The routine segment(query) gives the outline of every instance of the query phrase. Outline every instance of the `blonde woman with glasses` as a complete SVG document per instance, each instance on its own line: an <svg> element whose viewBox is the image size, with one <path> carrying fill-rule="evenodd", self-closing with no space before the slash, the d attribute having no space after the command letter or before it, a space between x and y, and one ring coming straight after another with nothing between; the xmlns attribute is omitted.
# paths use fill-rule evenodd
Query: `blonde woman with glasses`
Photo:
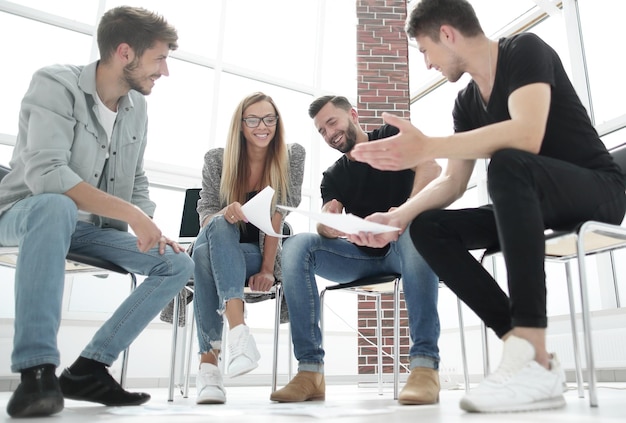
<svg viewBox="0 0 626 423"><path fill-rule="evenodd" d="M198 404L218 404L227 401L218 362L222 344L223 317L228 321L229 359L225 370L230 377L242 375L257 367L260 356L254 340L244 320L244 286L248 286L254 291L269 291L281 276L280 263L280 239L265 234L247 221L241 206L265 187L271 186L275 191L271 213L272 226L277 233L281 233L285 212L276 208L276 203L296 207L300 204L305 156L305 149L299 144L286 144L282 120L275 102L268 95L258 92L245 97L234 111L225 148L214 148L205 155L202 188L197 207L201 228L193 250L195 265L195 315L197 320L200 351L200 367L196 382Z"/></svg>

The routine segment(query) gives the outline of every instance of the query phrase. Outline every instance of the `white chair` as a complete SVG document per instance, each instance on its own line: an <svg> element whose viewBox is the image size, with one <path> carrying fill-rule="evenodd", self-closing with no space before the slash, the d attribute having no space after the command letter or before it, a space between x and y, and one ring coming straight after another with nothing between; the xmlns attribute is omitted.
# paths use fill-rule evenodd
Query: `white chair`
<svg viewBox="0 0 626 423"><path fill-rule="evenodd" d="M582 329L587 366L590 407L598 407L595 367L593 349L592 334L587 282L586 257L602 253L610 254L613 274L615 278L613 251L626 247L626 227L593 221L585 221L568 230L546 231L545 235L546 247L546 261L564 263L566 267L566 274L576 373L579 397L584 398L583 371L578 343L574 289L571 267L572 261L576 260L578 268L582 321ZM626 143L610 151L615 161L621 168L626 179ZM486 329L483 324L483 355L486 374L489 368ZM485 251L483 259L501 252L496 249ZM615 284L615 296L620 298Z"/></svg>
<svg viewBox="0 0 626 423"><path fill-rule="evenodd" d="M383 389L382 330L382 304L381 299L382 295L393 294L393 387L394 399L398 399L399 389L399 368L400 364L399 347L399 328L400 308L401 274L387 274L362 278L348 283L331 285L323 289L320 294L320 327L323 341L324 335L324 300L327 292L345 289L356 294L374 297L376 301L376 311L377 325L376 329L377 349L377 377L378 391L381 396ZM460 301L457 297L458 315L459 320L463 365L466 391L469 390L469 377L467 364L463 326L463 319Z"/></svg>

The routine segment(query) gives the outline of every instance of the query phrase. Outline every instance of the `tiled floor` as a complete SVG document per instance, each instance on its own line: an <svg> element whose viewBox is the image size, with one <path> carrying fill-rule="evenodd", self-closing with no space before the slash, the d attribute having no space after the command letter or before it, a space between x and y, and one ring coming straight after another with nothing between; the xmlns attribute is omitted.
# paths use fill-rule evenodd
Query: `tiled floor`
<svg viewBox="0 0 626 423"><path fill-rule="evenodd" d="M224 405L196 405L193 397L186 399L177 394L173 403L167 403L167 389L148 390L152 395L152 400L142 407L112 408L74 401L67 401L65 410L57 416L46 419L28 419L12 420L6 414L6 406L10 393L0 391L0 422L49 421L58 423L73 422L157 423L168 422L185 423L189 422L218 423L225 422L270 423L317 421L351 423L383 422L387 423L474 422L531 422L536 423L565 421L569 423L586 422L626 422L626 384L611 384L601 383L598 392L599 408L589 408L588 398L578 399L576 390L571 390L565 394L567 405L565 409L541 412L490 415L465 413L457 407L464 390L442 390L439 404L430 406L400 406L394 401L391 389L386 390L382 396L377 394L377 389L343 385L327 385L327 400L323 402L312 402L300 404L277 404L269 402L269 387L228 387L228 402Z"/></svg>

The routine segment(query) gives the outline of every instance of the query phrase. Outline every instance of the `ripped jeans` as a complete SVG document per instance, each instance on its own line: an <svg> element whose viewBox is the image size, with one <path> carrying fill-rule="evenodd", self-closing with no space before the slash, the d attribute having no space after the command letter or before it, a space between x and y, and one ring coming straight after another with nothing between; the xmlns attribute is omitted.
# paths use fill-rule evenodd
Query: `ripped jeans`
<svg viewBox="0 0 626 423"><path fill-rule="evenodd" d="M223 322L223 317L226 301L235 298L244 299L244 287L248 278L260 271L262 260L262 255L258 244L246 243L240 243L240 231L237 225L228 223L221 214L213 217L210 221L200 232L194 245L192 257L195 263L194 278L194 310L197 326L200 353L205 353L213 349L221 349Z"/></svg>

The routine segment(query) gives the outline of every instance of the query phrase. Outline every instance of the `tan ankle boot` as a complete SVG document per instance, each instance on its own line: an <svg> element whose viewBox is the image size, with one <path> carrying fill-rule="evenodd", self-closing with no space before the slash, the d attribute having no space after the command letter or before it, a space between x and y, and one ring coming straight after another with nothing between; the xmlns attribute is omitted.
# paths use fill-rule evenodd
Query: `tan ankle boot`
<svg viewBox="0 0 626 423"><path fill-rule="evenodd" d="M270 401L285 402L298 402L318 400L325 400L325 380L323 374L309 371L299 371L296 375L285 387L272 393L270 397Z"/></svg>
<svg viewBox="0 0 626 423"><path fill-rule="evenodd" d="M439 397L440 385L438 372L434 369L422 367L415 367L411 372L406 384L399 395L398 402L405 405L417 405L434 404L439 401Z"/></svg>

